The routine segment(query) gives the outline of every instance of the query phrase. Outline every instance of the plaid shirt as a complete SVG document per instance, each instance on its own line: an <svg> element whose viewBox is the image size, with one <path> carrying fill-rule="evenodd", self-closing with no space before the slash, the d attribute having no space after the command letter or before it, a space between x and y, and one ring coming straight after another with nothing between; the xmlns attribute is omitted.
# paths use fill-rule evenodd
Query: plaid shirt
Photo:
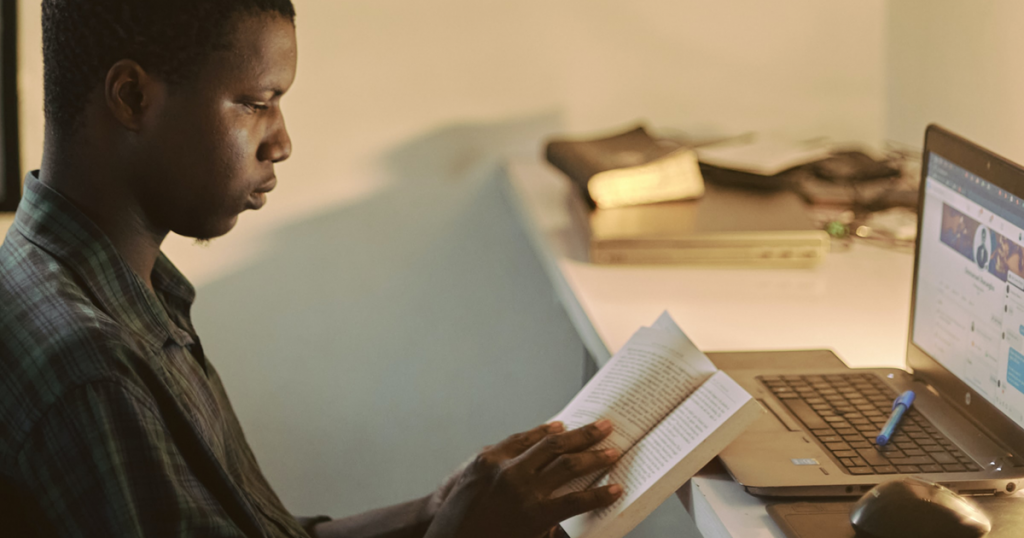
<svg viewBox="0 0 1024 538"><path fill-rule="evenodd" d="M162 254L152 272L153 294L123 260L105 235L68 201L30 174L14 223L0 249L0 491L0 504L33 525L40 535L182 537L307 536L297 521L288 513L263 476L248 445L216 371L205 356L189 316L195 290Z"/></svg>

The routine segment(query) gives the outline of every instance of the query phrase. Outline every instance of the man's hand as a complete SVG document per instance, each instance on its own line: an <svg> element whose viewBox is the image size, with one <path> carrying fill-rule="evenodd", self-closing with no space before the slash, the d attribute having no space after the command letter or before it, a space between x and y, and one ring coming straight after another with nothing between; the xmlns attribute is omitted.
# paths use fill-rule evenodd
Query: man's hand
<svg viewBox="0 0 1024 538"><path fill-rule="evenodd" d="M536 538L548 535L558 523L573 516L610 505L623 493L617 484L551 498L553 492L572 480L610 466L620 455L615 451L588 450L611 433L611 424L607 421L601 421L567 433L559 422L514 435L495 445L487 448L462 472L461 477L438 511L425 538Z"/></svg>

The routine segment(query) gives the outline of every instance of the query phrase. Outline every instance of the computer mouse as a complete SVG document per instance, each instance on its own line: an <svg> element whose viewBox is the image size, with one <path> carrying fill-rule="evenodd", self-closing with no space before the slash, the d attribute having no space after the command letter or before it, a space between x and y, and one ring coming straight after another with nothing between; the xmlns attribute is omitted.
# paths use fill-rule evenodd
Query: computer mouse
<svg viewBox="0 0 1024 538"><path fill-rule="evenodd" d="M857 532L880 538L978 538L991 530L991 524L987 517L972 503L943 486L914 477L909 477L880 484L866 493L851 509L850 520Z"/></svg>

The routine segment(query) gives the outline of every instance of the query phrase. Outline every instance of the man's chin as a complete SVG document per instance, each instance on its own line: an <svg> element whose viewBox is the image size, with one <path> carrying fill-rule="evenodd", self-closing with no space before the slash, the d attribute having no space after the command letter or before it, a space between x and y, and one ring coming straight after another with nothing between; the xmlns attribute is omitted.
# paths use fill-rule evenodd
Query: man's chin
<svg viewBox="0 0 1024 538"><path fill-rule="evenodd" d="M237 223L237 214L229 219L221 221L208 223L198 226L188 226L173 230L177 234L185 237L194 238L196 245L207 245L215 238L223 236L232 230Z"/></svg>

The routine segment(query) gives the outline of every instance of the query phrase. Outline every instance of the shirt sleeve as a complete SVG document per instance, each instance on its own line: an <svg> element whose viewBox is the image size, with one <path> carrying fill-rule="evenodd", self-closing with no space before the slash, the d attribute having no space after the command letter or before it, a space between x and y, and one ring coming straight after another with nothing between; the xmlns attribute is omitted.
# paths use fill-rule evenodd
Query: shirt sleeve
<svg viewBox="0 0 1024 538"><path fill-rule="evenodd" d="M436 510L432 496L427 496L419 499L374 510L345 518L316 523L312 528L310 534L315 538L423 538Z"/></svg>
<svg viewBox="0 0 1024 538"><path fill-rule="evenodd" d="M60 536L75 537L109 536L128 537L243 537L244 533L186 463L160 417L150 406L140 390L116 381L103 381L80 386L67 393L51 407L36 426L18 455L18 466L26 487L38 503L47 522Z"/></svg>

